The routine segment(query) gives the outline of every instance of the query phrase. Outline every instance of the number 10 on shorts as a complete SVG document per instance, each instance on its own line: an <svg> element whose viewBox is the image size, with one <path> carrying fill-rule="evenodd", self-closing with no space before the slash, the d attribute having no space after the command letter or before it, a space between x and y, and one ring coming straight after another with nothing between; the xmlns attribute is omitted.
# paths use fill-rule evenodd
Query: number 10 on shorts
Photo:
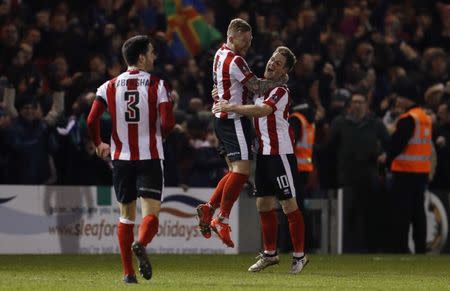
<svg viewBox="0 0 450 291"><path fill-rule="evenodd" d="M280 189L290 188L289 187L289 182L287 176L288 175L281 175L283 176L279 176L276 178L277 180L278 185Z"/></svg>

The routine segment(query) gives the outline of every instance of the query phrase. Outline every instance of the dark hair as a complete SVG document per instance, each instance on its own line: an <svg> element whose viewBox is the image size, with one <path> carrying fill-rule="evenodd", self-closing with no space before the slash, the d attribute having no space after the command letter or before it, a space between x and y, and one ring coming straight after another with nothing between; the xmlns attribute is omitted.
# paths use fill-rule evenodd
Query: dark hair
<svg viewBox="0 0 450 291"><path fill-rule="evenodd" d="M139 59L139 55L146 54L148 49L148 44L153 42L151 40L148 36L142 35L138 35L133 37L132 37L125 41L122 47L122 54L125 61L127 65L136 65Z"/></svg>
<svg viewBox="0 0 450 291"><path fill-rule="evenodd" d="M16 109L20 111L23 107L27 105L31 105L34 107L36 107L38 105L38 101L36 97L29 95L25 95L21 94L23 95L19 95L17 99L15 101L15 105Z"/></svg>
<svg viewBox="0 0 450 291"><path fill-rule="evenodd" d="M419 95L416 84L406 76L402 76L398 78L397 78L395 82L392 85L391 91L398 96L403 97L409 99L415 103L419 103L420 100Z"/></svg>

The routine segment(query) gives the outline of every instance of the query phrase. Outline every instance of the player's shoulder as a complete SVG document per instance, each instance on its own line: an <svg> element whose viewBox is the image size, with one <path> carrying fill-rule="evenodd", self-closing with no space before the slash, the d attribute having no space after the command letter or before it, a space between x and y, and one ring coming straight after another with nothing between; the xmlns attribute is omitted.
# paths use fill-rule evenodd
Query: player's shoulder
<svg viewBox="0 0 450 291"><path fill-rule="evenodd" d="M239 55L236 55L236 53L233 57L232 63L233 62L239 65L240 64L247 64L247 63L243 57Z"/></svg>
<svg viewBox="0 0 450 291"><path fill-rule="evenodd" d="M281 85L283 86L278 86L271 89L269 95L277 94L280 98L284 96L285 95L289 95L289 90L287 86L285 85Z"/></svg>
<svg viewBox="0 0 450 291"><path fill-rule="evenodd" d="M153 85L157 85L155 86L161 85L167 89L171 88L170 82L166 79L159 75L155 74L149 74L150 83L151 87Z"/></svg>
<svg viewBox="0 0 450 291"><path fill-rule="evenodd" d="M232 60L233 62L236 58L237 57L241 57L234 52L234 51L229 48L224 44L222 47L217 50L216 55L217 57L217 55L223 58L227 58L228 59L233 58Z"/></svg>
<svg viewBox="0 0 450 291"><path fill-rule="evenodd" d="M150 73L145 71L140 71L139 76L139 78L144 80L146 86L155 86L159 85L160 81L165 82L160 76L160 75L154 73Z"/></svg>
<svg viewBox="0 0 450 291"><path fill-rule="evenodd" d="M112 78L114 79L110 79L102 83L97 89L98 90L97 92L105 90L109 87L108 86L110 83L111 82L117 78ZM98 93L97 94L98 96Z"/></svg>

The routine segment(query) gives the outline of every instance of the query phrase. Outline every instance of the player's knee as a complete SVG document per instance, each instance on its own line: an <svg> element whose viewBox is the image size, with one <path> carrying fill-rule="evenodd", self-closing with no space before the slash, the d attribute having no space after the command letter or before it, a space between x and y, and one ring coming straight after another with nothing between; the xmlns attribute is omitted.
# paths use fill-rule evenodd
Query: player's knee
<svg viewBox="0 0 450 291"><path fill-rule="evenodd" d="M120 215L121 218L131 221L135 222L136 212L136 202L134 201L129 203L123 204L125 203L119 203Z"/></svg>
<svg viewBox="0 0 450 291"><path fill-rule="evenodd" d="M251 171L251 165L250 161L246 161L248 160L244 161L236 161L232 163L232 171L236 173L238 173L249 176Z"/></svg>
<svg viewBox="0 0 450 291"><path fill-rule="evenodd" d="M280 203L281 205L284 213L287 214L297 210L298 208L298 206L295 198L291 198L286 200L280 201Z"/></svg>
<svg viewBox="0 0 450 291"><path fill-rule="evenodd" d="M141 203L142 213L143 217L149 215L153 215L158 216L159 214L161 203L161 201L155 199L147 198L141 198Z"/></svg>
<svg viewBox="0 0 450 291"><path fill-rule="evenodd" d="M258 212L266 212L272 210L274 207L274 198L272 197L258 197L256 201L256 204Z"/></svg>

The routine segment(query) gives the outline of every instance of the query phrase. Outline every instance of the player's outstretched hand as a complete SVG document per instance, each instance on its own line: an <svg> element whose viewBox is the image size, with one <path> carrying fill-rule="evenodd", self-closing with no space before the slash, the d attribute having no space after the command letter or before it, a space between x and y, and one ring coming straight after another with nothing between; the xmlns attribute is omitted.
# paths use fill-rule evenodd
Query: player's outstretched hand
<svg viewBox="0 0 450 291"><path fill-rule="evenodd" d="M227 100L222 100L220 101L215 103L212 108L212 112L215 113L225 112L229 112L231 108L230 109L230 105Z"/></svg>
<svg viewBox="0 0 450 291"><path fill-rule="evenodd" d="M98 145L96 149L96 153L99 157L103 159L107 158L110 154L110 146L107 144L102 142L102 143Z"/></svg>

